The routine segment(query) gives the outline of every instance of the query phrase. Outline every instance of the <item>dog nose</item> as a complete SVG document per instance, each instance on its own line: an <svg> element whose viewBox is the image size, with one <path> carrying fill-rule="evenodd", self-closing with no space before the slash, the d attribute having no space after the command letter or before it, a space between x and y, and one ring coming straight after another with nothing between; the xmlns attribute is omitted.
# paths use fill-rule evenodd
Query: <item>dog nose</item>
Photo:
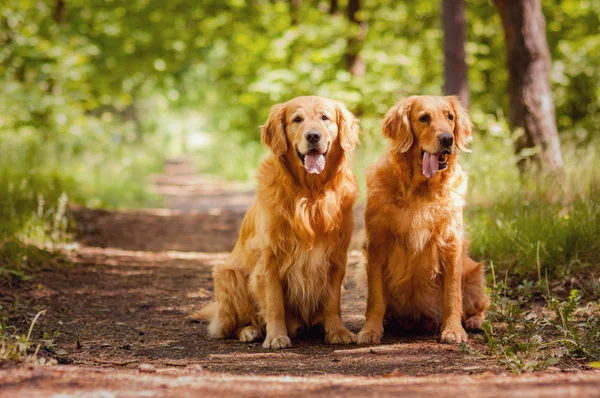
<svg viewBox="0 0 600 398"><path fill-rule="evenodd" d="M318 131L312 130L311 130L306 133L306 138L309 143L316 143L320 140L321 136L321 135Z"/></svg>
<svg viewBox="0 0 600 398"><path fill-rule="evenodd" d="M453 142L454 139L452 134L447 132L443 132L439 137L439 141L441 145L445 147L449 147L452 146Z"/></svg>

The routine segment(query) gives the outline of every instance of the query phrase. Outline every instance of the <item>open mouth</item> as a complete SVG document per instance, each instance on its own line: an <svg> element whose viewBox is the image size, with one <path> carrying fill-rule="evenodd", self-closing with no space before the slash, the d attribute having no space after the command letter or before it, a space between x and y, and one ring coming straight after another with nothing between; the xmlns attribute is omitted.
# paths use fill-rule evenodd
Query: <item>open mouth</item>
<svg viewBox="0 0 600 398"><path fill-rule="evenodd" d="M448 160L451 154L451 152L448 148L437 153L432 154L426 151L422 151L423 164L422 165L422 173L425 177L430 178L434 176L438 171L446 169L448 166Z"/></svg>
<svg viewBox="0 0 600 398"><path fill-rule="evenodd" d="M304 155L296 148L297 155L302 162L307 172L311 174L320 174L324 170L325 164L325 159L328 152L326 151L322 153L316 149L312 149Z"/></svg>
<svg viewBox="0 0 600 398"><path fill-rule="evenodd" d="M439 170L442 170L448 167L448 160L451 153L450 150L444 150L440 152L439 151L438 158Z"/></svg>

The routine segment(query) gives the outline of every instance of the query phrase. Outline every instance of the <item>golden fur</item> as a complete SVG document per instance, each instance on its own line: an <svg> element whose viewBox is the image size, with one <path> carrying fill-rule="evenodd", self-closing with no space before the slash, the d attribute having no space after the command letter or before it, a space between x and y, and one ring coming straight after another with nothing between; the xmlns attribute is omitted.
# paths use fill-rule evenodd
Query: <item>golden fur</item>
<svg viewBox="0 0 600 398"><path fill-rule="evenodd" d="M484 277L482 265L469 258L463 223L463 209L467 187L467 177L458 164L457 148L465 151L471 137L471 121L455 97L438 97L414 96L403 100L390 109L383 122L383 134L392 144L367 173L368 198L365 213L368 292L366 323L356 338L359 344L379 343L383 333L383 318L405 330L424 330L432 332L441 329L441 342L458 343L468 340L461 321L467 329L480 329L490 302L484 291ZM445 168L428 179L421 173L423 151L437 154L440 150L440 136L444 131L453 135L452 149Z"/></svg>
<svg viewBox="0 0 600 398"><path fill-rule="evenodd" d="M291 346L291 338L302 328L322 322L328 343L347 344L355 342L355 336L345 328L340 315L341 286L346 272L347 254L354 223L352 209L357 192L356 180L348 165L347 155L358 143L359 128L357 119L339 102L315 96L296 98L286 103L273 106L266 124L262 128L261 139L273 152L261 164L258 174L257 198L245 216L237 244L226 262L214 268L215 302L194 314L195 318L210 318L209 332L212 337L221 338L234 337L247 342L260 338L267 333L262 347L276 349ZM308 131L318 131L323 138L319 143L321 152L327 153L325 167L320 174L308 174L297 151L306 147L306 135Z"/></svg>

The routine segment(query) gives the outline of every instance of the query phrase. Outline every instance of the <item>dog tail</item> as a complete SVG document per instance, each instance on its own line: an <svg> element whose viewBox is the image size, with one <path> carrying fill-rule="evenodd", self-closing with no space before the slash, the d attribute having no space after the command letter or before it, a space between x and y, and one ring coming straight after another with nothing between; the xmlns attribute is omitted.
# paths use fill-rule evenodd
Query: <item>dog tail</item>
<svg viewBox="0 0 600 398"><path fill-rule="evenodd" d="M219 308L219 303L215 301L208 304L206 306L190 315L189 318L195 320L211 320L217 315Z"/></svg>

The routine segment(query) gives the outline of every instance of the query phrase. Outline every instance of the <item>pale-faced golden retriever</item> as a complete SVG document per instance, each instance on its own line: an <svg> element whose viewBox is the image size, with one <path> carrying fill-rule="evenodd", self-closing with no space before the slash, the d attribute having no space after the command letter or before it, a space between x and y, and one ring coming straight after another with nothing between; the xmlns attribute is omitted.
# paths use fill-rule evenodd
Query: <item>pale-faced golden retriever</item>
<svg viewBox="0 0 600 398"><path fill-rule="evenodd" d="M343 104L326 98L311 96L296 98L288 102L273 106L261 134L262 141L272 151L259 168L256 200L245 216L235 248L224 264L216 266L213 272L216 302L193 314L195 318L210 319L209 334L216 338L234 337L246 343L264 337L263 348L278 349L291 346L290 336L295 336L301 328L322 323L328 344L348 344L355 341L355 337L343 324L340 313L341 286L346 272L347 252L354 224L352 208L357 194L357 182L349 166L347 155L359 142L359 123Z"/></svg>
<svg viewBox="0 0 600 398"><path fill-rule="evenodd" d="M356 338L359 344L379 343L382 337L384 319L402 329L434 332L441 329L441 342L458 343L468 340L465 329L480 329L490 302L484 291L485 282L482 266L469 258L463 223L463 209L467 187L467 177L459 165L457 150L466 150L471 138L471 123L468 115L455 97L414 96L400 101L386 115L383 124L383 134L392 144L375 164L369 168L367 175L368 198L365 213L368 292L366 323Z"/></svg>

